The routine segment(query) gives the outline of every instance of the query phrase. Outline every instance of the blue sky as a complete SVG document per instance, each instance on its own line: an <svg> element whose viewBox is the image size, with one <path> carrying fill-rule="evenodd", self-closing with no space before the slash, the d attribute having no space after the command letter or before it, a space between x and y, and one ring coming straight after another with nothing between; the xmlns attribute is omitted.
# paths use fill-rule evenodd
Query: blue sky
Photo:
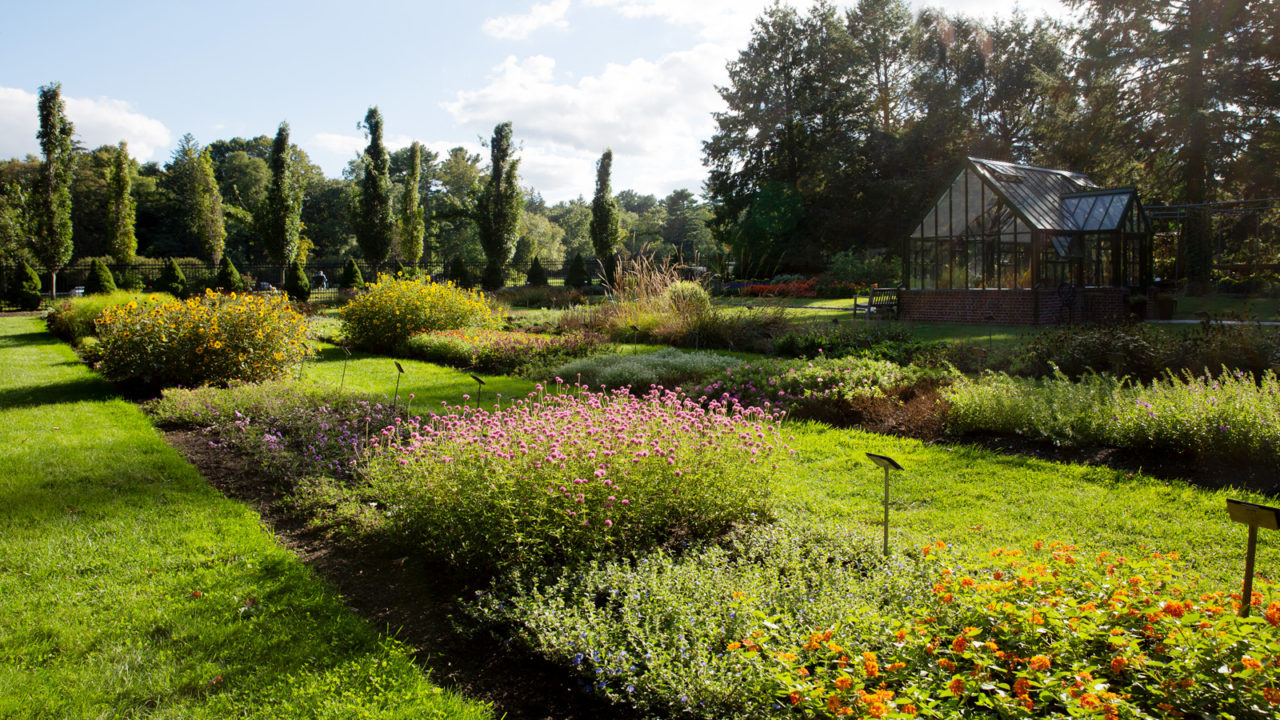
<svg viewBox="0 0 1280 720"><path fill-rule="evenodd" d="M746 42L752 21L768 3L764 0L482 0L449 3L376 0L361 2L95 2L75 0L57 3L4 3L0 18L0 159L36 152L35 95L42 84L59 81L82 143L91 147L126 139L138 160L166 162L180 136L189 132L201 143L238 136L273 135L282 119L291 123L293 139L332 177L366 144L357 125L370 105L378 105L384 115L386 140L394 149L417 139L440 153L460 144L475 152L496 123L510 119L521 148L521 179L552 202L592 193L595 161L606 146L614 148L614 187L661 195L683 186L698 192L703 178L699 148L715 129L710 114L721 107L714 85L725 83L724 65ZM1012 11L1014 4L952 0L946 9L974 14ZM1021 0L1019 6L1030 15L1065 13L1059 0Z"/></svg>

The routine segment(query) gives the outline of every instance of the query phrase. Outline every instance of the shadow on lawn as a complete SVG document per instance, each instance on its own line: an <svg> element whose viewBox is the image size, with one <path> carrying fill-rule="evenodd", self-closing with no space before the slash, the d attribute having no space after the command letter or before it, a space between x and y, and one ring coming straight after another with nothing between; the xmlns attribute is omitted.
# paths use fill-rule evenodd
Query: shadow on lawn
<svg viewBox="0 0 1280 720"><path fill-rule="evenodd" d="M0 348L8 347L54 345L61 342L49 333L42 331L38 332L18 333L14 334L0 335Z"/></svg>
<svg viewBox="0 0 1280 720"><path fill-rule="evenodd" d="M0 389L0 410L87 401L105 401L115 397L112 387L100 378L93 376L86 376L70 380L34 385L19 386Z"/></svg>

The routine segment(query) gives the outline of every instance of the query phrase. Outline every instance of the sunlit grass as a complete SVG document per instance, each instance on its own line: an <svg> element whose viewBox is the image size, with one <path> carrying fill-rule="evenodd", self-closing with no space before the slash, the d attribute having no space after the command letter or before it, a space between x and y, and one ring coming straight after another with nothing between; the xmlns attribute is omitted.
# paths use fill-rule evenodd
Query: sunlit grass
<svg viewBox="0 0 1280 720"><path fill-rule="evenodd" d="M339 597L277 542L252 510L217 493L161 438L134 404L113 397L112 388L79 363L70 348L49 337L36 317L0 317L0 574L0 718L156 717L161 718L293 717L489 717L488 709L433 687L401 649L342 606Z"/></svg>

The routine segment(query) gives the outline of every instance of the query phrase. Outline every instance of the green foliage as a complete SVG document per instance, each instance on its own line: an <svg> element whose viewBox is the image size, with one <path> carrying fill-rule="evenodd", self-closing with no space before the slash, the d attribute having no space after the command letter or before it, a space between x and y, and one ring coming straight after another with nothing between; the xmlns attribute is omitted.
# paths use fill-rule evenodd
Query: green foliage
<svg viewBox="0 0 1280 720"><path fill-rule="evenodd" d="M244 283L242 278L229 256L224 254L219 265L219 269L214 282L214 288L226 293L239 292L244 289Z"/></svg>
<svg viewBox="0 0 1280 720"><path fill-rule="evenodd" d="M449 271L446 278L459 288L470 289L475 286L475 282L469 271L461 255L455 257L449 265Z"/></svg>
<svg viewBox="0 0 1280 720"><path fill-rule="evenodd" d="M898 259L887 254L872 256L849 250L834 255L827 267L827 274L833 281L865 286L869 285L890 286L898 285L901 280L901 267Z"/></svg>
<svg viewBox="0 0 1280 720"><path fill-rule="evenodd" d="M40 277L30 265L24 262L20 271L17 295L19 307L23 310L37 310L43 301Z"/></svg>
<svg viewBox="0 0 1280 720"><path fill-rule="evenodd" d="M101 258L94 258L89 276L85 284L85 293L90 294L103 294L115 292L117 288L111 272Z"/></svg>
<svg viewBox="0 0 1280 720"><path fill-rule="evenodd" d="M550 335L487 329L461 329L419 333L408 339L407 352L415 357L431 362L494 373L527 375L534 370L598 352L606 341L604 337L591 333L572 333L554 336Z"/></svg>
<svg viewBox="0 0 1280 720"><path fill-rule="evenodd" d="M270 160L271 178L265 201L263 228L263 240L271 260L284 268L296 262L299 250L303 188L299 182L293 162L290 140L290 128L287 122L281 122L272 147ZM287 268L284 275L286 285L290 282Z"/></svg>
<svg viewBox="0 0 1280 720"><path fill-rule="evenodd" d="M287 267L285 286L284 288L289 297L298 302L307 302L311 294L311 285L304 266L296 257Z"/></svg>
<svg viewBox="0 0 1280 720"><path fill-rule="evenodd" d="M873 324L853 324L832 329L816 328L790 330L774 339L773 350L777 356L792 358L837 358L851 356L890 361L898 364L931 361L940 356L945 348L939 343L918 340L910 329L897 324L877 323Z"/></svg>
<svg viewBox="0 0 1280 720"><path fill-rule="evenodd" d="M130 265L136 256L137 240L135 233L136 211L136 203L132 196L132 168L126 142L122 140L118 145L108 178L109 196L107 227L108 233L107 241L110 254L117 265Z"/></svg>
<svg viewBox="0 0 1280 720"><path fill-rule="evenodd" d="M256 382L278 377L312 353L306 342L309 333L306 319L293 310L288 298L282 295L222 295L211 291L186 301L154 297L141 304L134 302L105 308L96 320L101 360L97 369L107 378L118 382L135 380L162 387L228 383L234 381Z"/></svg>
<svg viewBox="0 0 1280 720"><path fill-rule="evenodd" d="M617 269L617 260L616 256L619 232L617 203L611 189L611 177L612 153L611 149L606 149L597 164L597 174L595 192L592 203L592 212L589 230L592 243L596 256L603 263L606 283L611 285L614 281Z"/></svg>
<svg viewBox="0 0 1280 720"><path fill-rule="evenodd" d="M476 291L459 289L450 283L441 284L381 275L378 280L340 310L344 337L356 346L381 352L401 352L411 336L424 331L449 330L468 327L496 329L500 324L500 317Z"/></svg>
<svg viewBox="0 0 1280 720"><path fill-rule="evenodd" d="M363 288L364 284L364 280L360 268L354 258L348 258L344 268L341 280L341 285L343 289L355 290Z"/></svg>
<svg viewBox="0 0 1280 720"><path fill-rule="evenodd" d="M185 297L187 293L187 279L182 269L174 258L170 258L157 282L156 289L178 298Z"/></svg>
<svg viewBox="0 0 1280 720"><path fill-rule="evenodd" d="M580 391L563 394L539 394L493 410L444 409L439 420L409 421L398 432L384 433L353 484L321 486L320 507L338 497L334 518L361 539L389 544L470 569L488 572L512 566L579 561L638 552L675 540L715 537L735 524L763 520L769 509L770 461L783 450L776 425L760 411L702 410L667 394L635 399L624 392L606 395ZM492 429L499 427L511 451L491 442ZM556 414L555 428L547 426L548 411Z"/></svg>
<svg viewBox="0 0 1280 720"><path fill-rule="evenodd" d="M186 237L185 247L198 247L205 259L215 264L220 261L224 248L226 236L222 198L214 173L213 162L207 148L202 150L192 135L188 134L181 139L168 167L167 180L177 200L180 219L180 230Z"/></svg>
<svg viewBox="0 0 1280 720"><path fill-rule="evenodd" d="M548 276L540 261L536 256L532 261L526 274L526 285L533 287L540 287L548 285Z"/></svg>
<svg viewBox="0 0 1280 720"><path fill-rule="evenodd" d="M1134 447L1190 454L1204 458L1265 463L1280 463L1280 383L1270 370L1256 381L1249 374L1224 372L1218 376L1170 375L1142 387L1107 375L1088 375L1075 382L1060 374L1041 380L1012 378L1004 374L987 375L978 380L960 379L944 392L950 404L945 421L953 432L993 432L1011 434L1067 445Z"/></svg>
<svg viewBox="0 0 1280 720"><path fill-rule="evenodd" d="M383 120L377 106L368 109L363 125L370 139L361 161L362 171L359 187L357 218L355 224L357 242L365 258L376 272L386 260L393 241L394 227L389 169L389 159L383 141Z"/></svg>
<svg viewBox="0 0 1280 720"><path fill-rule="evenodd" d="M566 275L565 282L565 286L574 289L583 287L588 284L590 279L581 253L576 253L573 257Z"/></svg>
<svg viewBox="0 0 1280 720"><path fill-rule="evenodd" d="M590 387L630 388L639 393L648 392L652 387L673 388L721 375L727 370L739 367L742 361L732 357L707 351L687 352L672 348L666 348L657 352L637 355L609 355L573 361L556 368L551 375Z"/></svg>
<svg viewBox="0 0 1280 720"><path fill-rule="evenodd" d="M56 273L70 260L73 250L72 206L71 187L76 161L73 144L74 127L66 116L60 82L40 87L38 104L40 127L37 135L43 158L31 198L34 209L31 214L32 252L42 269L51 275L53 292L56 296Z"/></svg>
<svg viewBox="0 0 1280 720"><path fill-rule="evenodd" d="M400 218L397 227L401 256L406 264L416 267L423 256L425 228L424 210L421 206L419 191L422 170L421 153L421 145L415 141L410 148L410 169L405 178L405 184L399 207Z"/></svg>
<svg viewBox="0 0 1280 720"><path fill-rule="evenodd" d="M711 310L711 299L709 294L701 284L690 281L677 281L668 285L663 293L666 301L673 312L680 315L693 316L704 314Z"/></svg>
<svg viewBox="0 0 1280 720"><path fill-rule="evenodd" d="M487 263L482 278L483 287L490 290L502 287L505 283L504 268L514 249L517 238L517 229L522 208L522 193L517 183L518 159L513 158L511 122L505 122L496 126L489 145L491 154L489 179L478 196L475 209L475 218Z"/></svg>

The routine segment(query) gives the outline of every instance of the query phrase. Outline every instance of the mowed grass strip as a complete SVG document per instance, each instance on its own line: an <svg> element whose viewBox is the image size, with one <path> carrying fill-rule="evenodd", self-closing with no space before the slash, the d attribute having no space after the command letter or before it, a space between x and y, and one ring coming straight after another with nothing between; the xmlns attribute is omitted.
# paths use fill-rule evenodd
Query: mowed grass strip
<svg viewBox="0 0 1280 720"><path fill-rule="evenodd" d="M111 388L81 364L69 348L45 333L39 318L0 316L0 718L152 717L165 718L284 717L295 718L489 718L489 708L434 687L395 642L385 638L344 607L335 593L274 540L251 509L222 497L167 445L133 404L112 397Z"/></svg>

